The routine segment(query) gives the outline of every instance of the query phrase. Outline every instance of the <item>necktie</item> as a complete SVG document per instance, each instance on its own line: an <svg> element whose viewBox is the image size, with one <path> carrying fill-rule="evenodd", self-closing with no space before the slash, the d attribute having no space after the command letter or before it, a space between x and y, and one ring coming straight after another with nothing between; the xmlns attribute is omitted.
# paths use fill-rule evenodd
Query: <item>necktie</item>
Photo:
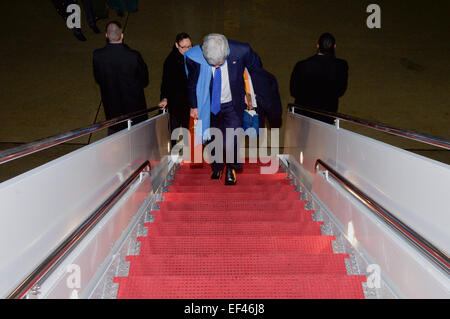
<svg viewBox="0 0 450 319"><path fill-rule="evenodd" d="M211 106L211 112L215 115L220 112L221 106L221 87L222 89L221 80L221 71L220 67L219 67L215 69L215 71L213 81L212 93Z"/></svg>

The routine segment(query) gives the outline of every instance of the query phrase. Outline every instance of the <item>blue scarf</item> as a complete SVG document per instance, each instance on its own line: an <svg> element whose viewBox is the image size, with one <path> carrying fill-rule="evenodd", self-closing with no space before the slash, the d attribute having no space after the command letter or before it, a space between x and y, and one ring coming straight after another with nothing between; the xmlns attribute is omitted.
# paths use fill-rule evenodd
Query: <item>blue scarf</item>
<svg viewBox="0 0 450 319"><path fill-rule="evenodd" d="M201 65L196 89L197 103L198 114L199 120L197 125L195 141L195 145L198 145L201 141L206 142L211 138L209 131L210 125L210 104L211 100L210 95L210 85L212 74L211 65L208 64L199 45L198 45L185 52L184 56ZM185 66L187 76L188 74L187 66Z"/></svg>
<svg viewBox="0 0 450 319"><path fill-rule="evenodd" d="M195 147L202 141L205 142L211 139L210 132L210 111L211 107L210 86L212 75L212 67L206 60L203 54L201 47L198 45L185 52L184 57L187 57L200 65L200 71L197 83L196 91L198 115L199 120L197 125L195 141ZM186 74L188 75L188 70L185 63ZM230 49L228 49L228 56L230 53Z"/></svg>

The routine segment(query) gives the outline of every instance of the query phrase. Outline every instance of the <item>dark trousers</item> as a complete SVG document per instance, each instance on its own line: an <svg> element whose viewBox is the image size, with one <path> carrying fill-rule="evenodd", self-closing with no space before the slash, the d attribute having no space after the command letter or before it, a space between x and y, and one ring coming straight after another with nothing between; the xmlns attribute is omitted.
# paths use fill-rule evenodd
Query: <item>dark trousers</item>
<svg viewBox="0 0 450 319"><path fill-rule="evenodd" d="M231 102L230 103L222 104L221 106L221 110L216 116L212 112L210 119L210 126L211 128L215 127L221 131L223 135L223 155L224 155L222 163L213 162L211 165L214 172L217 172L223 170L225 163L225 161L228 168L229 167L234 169L238 171L242 169L242 164L238 162L238 144L237 137L234 137L234 141L227 141L230 145L227 147L226 129L229 128L237 129L242 127L242 120L237 114ZM234 157L232 161L226 161L226 152L234 151Z"/></svg>
<svg viewBox="0 0 450 319"><path fill-rule="evenodd" d="M169 131L171 136L173 131L174 130L181 127L186 129L189 130L190 110L190 109L184 106L170 104L167 108L168 108L169 112ZM173 147L177 144L177 140L172 140L171 142Z"/></svg>
<svg viewBox="0 0 450 319"><path fill-rule="evenodd" d="M95 25L95 14L93 8L92 0L82 0L83 5L85 10L86 19L87 21L89 26L92 27Z"/></svg>
<svg viewBox="0 0 450 319"><path fill-rule="evenodd" d="M169 131L171 135L173 131L174 130L181 127L189 130L189 125L190 117L189 110L185 112L181 112L181 114L179 114L180 112L176 113L175 110L171 110L169 107ZM177 141L175 140L171 140L172 147L176 145Z"/></svg>

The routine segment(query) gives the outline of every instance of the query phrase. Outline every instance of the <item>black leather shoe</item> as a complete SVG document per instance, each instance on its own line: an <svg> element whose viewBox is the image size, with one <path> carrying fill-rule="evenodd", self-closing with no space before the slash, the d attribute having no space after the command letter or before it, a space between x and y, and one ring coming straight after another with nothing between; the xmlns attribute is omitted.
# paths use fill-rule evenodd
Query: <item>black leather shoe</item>
<svg viewBox="0 0 450 319"><path fill-rule="evenodd" d="M226 167L228 168L226 170L225 185L235 185L237 181L236 178L236 173L234 169Z"/></svg>
<svg viewBox="0 0 450 319"><path fill-rule="evenodd" d="M212 173L211 178L212 179L220 179L222 175L222 170L215 172Z"/></svg>

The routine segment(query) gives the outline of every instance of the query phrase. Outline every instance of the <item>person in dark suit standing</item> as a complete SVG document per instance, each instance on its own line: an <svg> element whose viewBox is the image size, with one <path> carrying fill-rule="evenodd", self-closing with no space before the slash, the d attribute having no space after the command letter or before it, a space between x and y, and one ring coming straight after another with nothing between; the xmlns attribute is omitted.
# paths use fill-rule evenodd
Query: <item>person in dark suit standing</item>
<svg viewBox="0 0 450 319"><path fill-rule="evenodd" d="M187 87L187 77L185 69L184 53L192 47L191 37L185 32L177 34L175 43L171 52L166 59L164 63L159 106L163 109L167 108L170 115L170 131L181 127L189 129L190 112ZM172 147L177 142L173 140L172 143Z"/></svg>
<svg viewBox="0 0 450 319"><path fill-rule="evenodd" d="M139 52L131 49L123 43L123 36L121 24L115 21L111 21L106 28L106 36L109 43L103 48L95 50L93 54L93 65L95 80L99 84L106 117L107 120L130 113L147 109L144 89L149 83L149 76L148 69ZM127 123L122 123L108 128L108 134L110 135L127 127ZM134 124L144 121L149 117L146 114L132 120Z"/></svg>
<svg viewBox="0 0 450 319"><path fill-rule="evenodd" d="M196 142L198 137L204 141L209 139L207 130L211 127L219 128L223 135L224 153L234 151L234 158L226 163L225 185L236 185L236 171L242 170L242 164L238 163L237 138L232 141L226 141L226 128L242 128L243 113L246 108L245 95L245 87L243 75L246 67L250 73L256 68L261 68L262 66L259 56L254 52L248 44L230 40L220 34L210 34L204 37L202 46L195 47L185 53L188 76L188 91L192 117L200 119L202 128L197 131L201 135L196 137ZM211 179L220 179L226 160L224 155L224 159L221 163L213 162Z"/></svg>
<svg viewBox="0 0 450 319"><path fill-rule="evenodd" d="M290 88L291 96L295 98L295 104L306 107L332 112L337 112L339 103L338 100L345 92L347 88L348 76L348 65L346 61L335 57L336 40L330 33L325 33L320 36L317 46L318 51L317 54L305 60L298 62L295 66L290 79ZM304 115L330 124L334 124L334 118L329 117L305 111L299 112Z"/></svg>
<svg viewBox="0 0 450 319"><path fill-rule="evenodd" d="M256 98L257 106L256 110L259 116L259 128L265 128L265 118L267 118L271 128L280 128L282 124L282 107L281 96L280 98L278 83L274 75L262 68L256 68L251 73L252 82Z"/></svg>

